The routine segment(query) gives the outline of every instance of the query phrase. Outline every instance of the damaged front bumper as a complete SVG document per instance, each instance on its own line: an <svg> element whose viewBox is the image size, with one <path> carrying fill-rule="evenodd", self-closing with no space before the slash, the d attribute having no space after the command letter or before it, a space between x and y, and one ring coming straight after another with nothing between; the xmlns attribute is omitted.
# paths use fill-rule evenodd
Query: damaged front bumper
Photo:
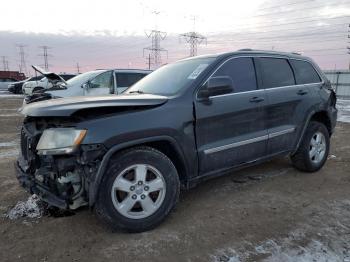
<svg viewBox="0 0 350 262"><path fill-rule="evenodd" d="M21 186L25 188L29 193L38 195L42 200L50 205L63 209L70 209L72 210L89 204L89 189L94 181L96 172L100 164L102 158L106 151L103 145L82 145L77 152L71 155L49 156L40 156L35 154L35 161L27 161L21 154L15 163L16 176Z"/></svg>
<svg viewBox="0 0 350 262"><path fill-rule="evenodd" d="M20 164L21 160L20 157L14 164L15 166L16 176L21 186L27 190L30 194L35 194L39 196L43 201L53 206L63 209L69 209L69 204L66 200L59 197L50 191L50 189L39 182L35 180L34 176L30 175L30 174L23 171Z"/></svg>

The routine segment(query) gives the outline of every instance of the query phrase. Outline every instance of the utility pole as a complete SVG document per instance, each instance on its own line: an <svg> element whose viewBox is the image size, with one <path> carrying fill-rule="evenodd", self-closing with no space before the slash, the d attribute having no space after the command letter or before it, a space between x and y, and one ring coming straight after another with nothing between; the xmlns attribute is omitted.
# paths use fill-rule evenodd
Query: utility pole
<svg viewBox="0 0 350 262"><path fill-rule="evenodd" d="M17 44L19 45L16 45L19 50L20 62L19 69L20 73L25 73L23 74L28 75L28 73L26 65L26 58L25 60L26 55L24 49L26 46L22 44Z"/></svg>
<svg viewBox="0 0 350 262"><path fill-rule="evenodd" d="M347 52L350 56L350 46L347 46ZM350 32L350 23L348 26L348 32L349 34ZM349 61L348 68L350 71L350 63ZM348 33L348 40L350 37L350 36ZM350 44L350 42L347 43Z"/></svg>
<svg viewBox="0 0 350 262"><path fill-rule="evenodd" d="M155 68L158 68L162 63L161 55L162 51L167 53L168 51L160 46L160 42L166 38L167 34L168 33L157 30L157 24L156 24L154 29L149 32L146 32L146 36L151 39L151 46L147 47L143 49L143 55L145 58L145 53L148 53L148 64L150 69L151 65L151 58ZM156 11L152 12L157 16L160 13Z"/></svg>
<svg viewBox="0 0 350 262"><path fill-rule="evenodd" d="M205 41L206 43L207 39L204 36L196 32L195 31L195 16L193 16L193 31L185 33L180 35L180 39L183 38L184 38L187 43L189 43L190 47L190 57L196 56L197 54L197 49L198 45L199 45Z"/></svg>
<svg viewBox="0 0 350 262"><path fill-rule="evenodd" d="M77 70L77 74L80 74L80 69L79 62L77 62L76 66Z"/></svg>
<svg viewBox="0 0 350 262"><path fill-rule="evenodd" d="M45 71L48 71L49 69L48 57L52 55L50 54L48 54L48 49L51 49L51 47L45 45L43 46L39 46L39 48L43 50L43 54L39 54L39 56L43 56L44 58L44 66L43 64Z"/></svg>
<svg viewBox="0 0 350 262"><path fill-rule="evenodd" d="M3 69L5 71L9 71L8 60L7 61L6 56L0 56L2 57Z"/></svg>

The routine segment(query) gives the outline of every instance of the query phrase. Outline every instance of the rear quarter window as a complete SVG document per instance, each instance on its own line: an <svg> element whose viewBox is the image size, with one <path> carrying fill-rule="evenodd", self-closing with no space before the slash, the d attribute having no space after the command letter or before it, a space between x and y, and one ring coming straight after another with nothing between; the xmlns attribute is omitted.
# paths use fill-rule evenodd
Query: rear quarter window
<svg viewBox="0 0 350 262"><path fill-rule="evenodd" d="M317 83L321 82L321 80L318 74L314 68L309 62L300 60L295 60L291 59L290 61L294 69L295 75L296 80L297 84L302 84Z"/></svg>
<svg viewBox="0 0 350 262"><path fill-rule="evenodd" d="M271 88L295 85L295 81L293 72L291 67L287 60L282 58L259 58L260 65L262 69L262 76L264 88Z"/></svg>

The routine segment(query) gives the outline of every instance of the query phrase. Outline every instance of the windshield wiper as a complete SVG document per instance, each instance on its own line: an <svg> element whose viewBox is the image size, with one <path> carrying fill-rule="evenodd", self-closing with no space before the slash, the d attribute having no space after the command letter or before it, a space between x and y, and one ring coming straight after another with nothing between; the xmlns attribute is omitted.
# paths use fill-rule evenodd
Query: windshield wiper
<svg viewBox="0 0 350 262"><path fill-rule="evenodd" d="M143 91L139 90L137 90L128 92L130 95L132 93L145 94Z"/></svg>

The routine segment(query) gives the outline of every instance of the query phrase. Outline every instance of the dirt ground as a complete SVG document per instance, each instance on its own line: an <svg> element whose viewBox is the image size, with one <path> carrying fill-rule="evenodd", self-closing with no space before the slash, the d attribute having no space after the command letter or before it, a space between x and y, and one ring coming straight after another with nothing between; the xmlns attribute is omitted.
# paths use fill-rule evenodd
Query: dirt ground
<svg viewBox="0 0 350 262"><path fill-rule="evenodd" d="M112 233L101 224L89 209L78 210L75 215L62 217L21 218L12 220L6 217L7 212L20 200L25 201L29 196L18 184L14 174L13 163L18 152L18 134L21 121L21 117L16 110L22 102L21 97L11 96L1 96L0 102L0 261L184 261L350 261L350 124L338 122L335 133L331 141L331 151L328 161L321 171L311 174L299 172L292 168L288 158L283 158L208 181L187 192L183 192L176 209L164 223L152 231L140 234Z"/></svg>

